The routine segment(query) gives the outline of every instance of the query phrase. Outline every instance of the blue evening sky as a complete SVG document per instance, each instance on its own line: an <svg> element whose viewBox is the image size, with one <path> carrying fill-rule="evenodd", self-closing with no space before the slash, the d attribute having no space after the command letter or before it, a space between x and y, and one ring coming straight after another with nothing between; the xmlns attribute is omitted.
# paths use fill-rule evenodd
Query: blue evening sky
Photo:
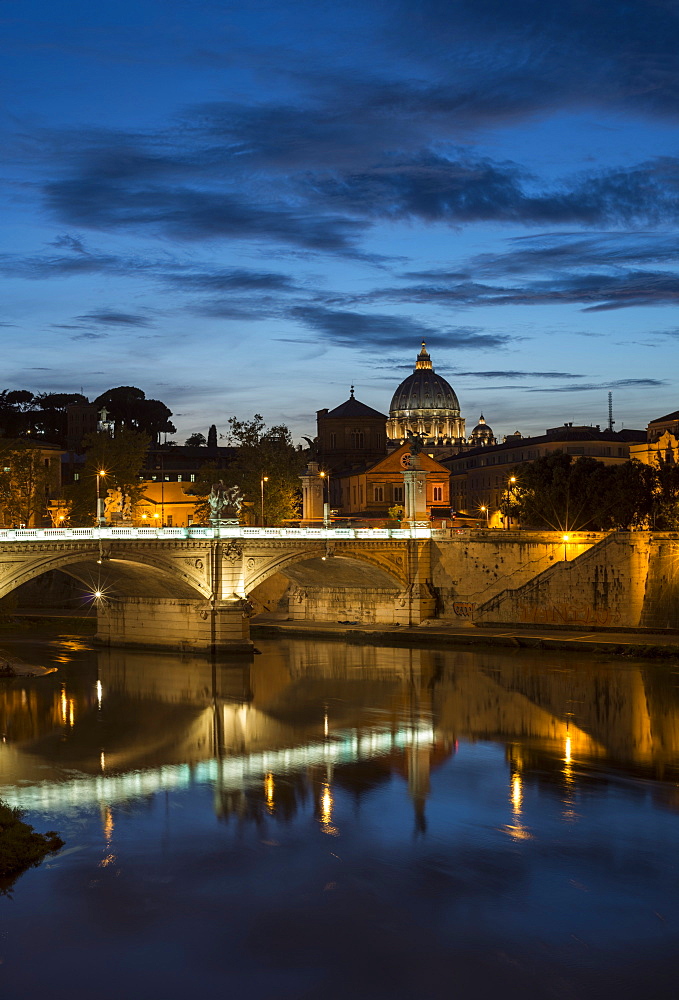
<svg viewBox="0 0 679 1000"><path fill-rule="evenodd" d="M677 407L679 160L679 4L674 0L392 0L388 2L132 0L4 0L0 6L3 152L1 173L3 388L98 393L114 385L135 385L172 408L180 442L191 432L261 411L268 423L287 422L296 434L315 434L315 410L343 402L353 382L359 399L387 413L392 392L412 367L421 339L426 340L436 367L455 387L470 431L481 411L497 433L536 433L565 421L606 424L608 390L613 392L616 427L639 427Z"/></svg>

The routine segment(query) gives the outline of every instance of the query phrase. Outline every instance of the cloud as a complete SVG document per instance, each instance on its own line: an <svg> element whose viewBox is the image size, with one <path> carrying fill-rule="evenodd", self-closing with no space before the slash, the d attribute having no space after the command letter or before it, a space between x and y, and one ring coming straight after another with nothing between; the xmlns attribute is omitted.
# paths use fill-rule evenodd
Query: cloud
<svg viewBox="0 0 679 1000"><path fill-rule="evenodd" d="M269 204L249 198L240 191L230 191L221 186L210 188L198 185L199 177L193 177L194 185L169 183L162 168L156 173L134 160L118 173L102 171L98 161L82 163L83 168L75 177L46 184L45 192L47 206L57 218L69 224L104 230L127 229L139 232L147 230L156 235L166 235L177 240L245 239L290 244L312 250L330 252L349 252L353 239L363 228L359 223L342 216L309 211L304 205L294 206L283 204L279 194L277 203ZM115 156L116 150L111 150L103 162Z"/></svg>
<svg viewBox="0 0 679 1000"><path fill-rule="evenodd" d="M365 314L344 310L335 310L315 305L293 307L288 314L333 344L370 351L378 349L402 347L408 349L425 339L431 346L461 349L488 349L504 347L512 340L506 335L483 333L473 329L464 327L441 330L407 317L382 314Z"/></svg>
<svg viewBox="0 0 679 1000"><path fill-rule="evenodd" d="M365 296L366 301L390 300L394 302L467 306L493 306L552 304L571 304L583 306L583 311L595 312L643 305L647 306L673 304L679 301L679 273L632 269L612 274L587 273L577 274L567 272L514 285L504 284L494 285L472 281L448 281L437 271L432 274L433 283L415 285L409 288L395 287L377 289Z"/></svg>
<svg viewBox="0 0 679 1000"><path fill-rule="evenodd" d="M611 105L635 113L650 113L676 120L678 112L679 70L675 54L679 47L679 13L674 3L631 0L623 6L613 3L584 4L579 0L566 0L546 6L538 0L457 0L453 8L447 0L396 0L385 28L388 40L399 55L454 83L459 110L457 121L464 116L472 123L507 121L564 106L588 108Z"/></svg>
<svg viewBox="0 0 679 1000"><path fill-rule="evenodd" d="M507 370L505 371L459 371L455 372L455 378L469 376L473 377L494 378L509 378L520 379L529 378L564 379L580 379L584 377L583 375L560 372L535 372L525 371Z"/></svg>
<svg viewBox="0 0 679 1000"><path fill-rule="evenodd" d="M658 388L670 384L668 380L645 378L643 379L625 379L599 383L592 383L541 388L535 387L527 389L528 392L566 392L597 391L628 387L641 388Z"/></svg>
<svg viewBox="0 0 679 1000"><path fill-rule="evenodd" d="M296 290L298 286L290 276L276 272L239 268L219 268L212 270L197 270L192 272L186 269L158 273L158 277L168 284L184 290L214 292L218 291L259 292L266 290L281 292L291 292Z"/></svg>
<svg viewBox="0 0 679 1000"><path fill-rule="evenodd" d="M140 314L128 313L111 309L101 309L76 317L78 324L94 324L106 327L127 327L146 328L153 325L147 316Z"/></svg>

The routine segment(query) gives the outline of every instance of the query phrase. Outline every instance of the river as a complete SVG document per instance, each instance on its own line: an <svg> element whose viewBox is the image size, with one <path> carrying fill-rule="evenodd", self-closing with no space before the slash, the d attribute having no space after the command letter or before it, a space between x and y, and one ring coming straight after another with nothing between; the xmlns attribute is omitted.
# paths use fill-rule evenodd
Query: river
<svg viewBox="0 0 679 1000"><path fill-rule="evenodd" d="M260 655L218 661L125 650L96 650L86 638L62 636L48 640L2 639L4 651L59 670L43 678L0 680L0 798L22 807L37 830L57 829L67 846L21 876L0 897L0 994L4 999L91 1000L236 996L254 1000L464 998L583 1000L605 997L659 1000L676 996L676 950L679 931L679 666L525 651L410 650L291 639L259 641Z"/></svg>

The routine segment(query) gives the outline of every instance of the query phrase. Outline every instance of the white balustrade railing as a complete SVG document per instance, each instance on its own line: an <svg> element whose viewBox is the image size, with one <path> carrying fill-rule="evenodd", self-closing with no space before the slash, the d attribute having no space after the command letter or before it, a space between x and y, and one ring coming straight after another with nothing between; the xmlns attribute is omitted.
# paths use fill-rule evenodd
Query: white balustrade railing
<svg viewBox="0 0 679 1000"><path fill-rule="evenodd" d="M158 528L146 527L114 526L81 528L32 528L28 529L0 528L0 542L56 542L107 539L119 541L132 540L160 540L240 538L245 539L335 540L421 539L449 537L449 530L420 527L395 529L391 528L303 528L291 527L287 528L251 527L237 525L217 528L199 526Z"/></svg>

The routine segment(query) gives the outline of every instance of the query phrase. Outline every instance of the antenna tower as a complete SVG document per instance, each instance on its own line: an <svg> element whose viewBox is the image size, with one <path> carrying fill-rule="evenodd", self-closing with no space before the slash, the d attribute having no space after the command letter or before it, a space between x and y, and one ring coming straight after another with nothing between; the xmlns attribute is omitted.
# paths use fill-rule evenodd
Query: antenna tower
<svg viewBox="0 0 679 1000"><path fill-rule="evenodd" d="M612 393L610 390L608 393L608 429L612 432L615 421L613 419L612 397Z"/></svg>

